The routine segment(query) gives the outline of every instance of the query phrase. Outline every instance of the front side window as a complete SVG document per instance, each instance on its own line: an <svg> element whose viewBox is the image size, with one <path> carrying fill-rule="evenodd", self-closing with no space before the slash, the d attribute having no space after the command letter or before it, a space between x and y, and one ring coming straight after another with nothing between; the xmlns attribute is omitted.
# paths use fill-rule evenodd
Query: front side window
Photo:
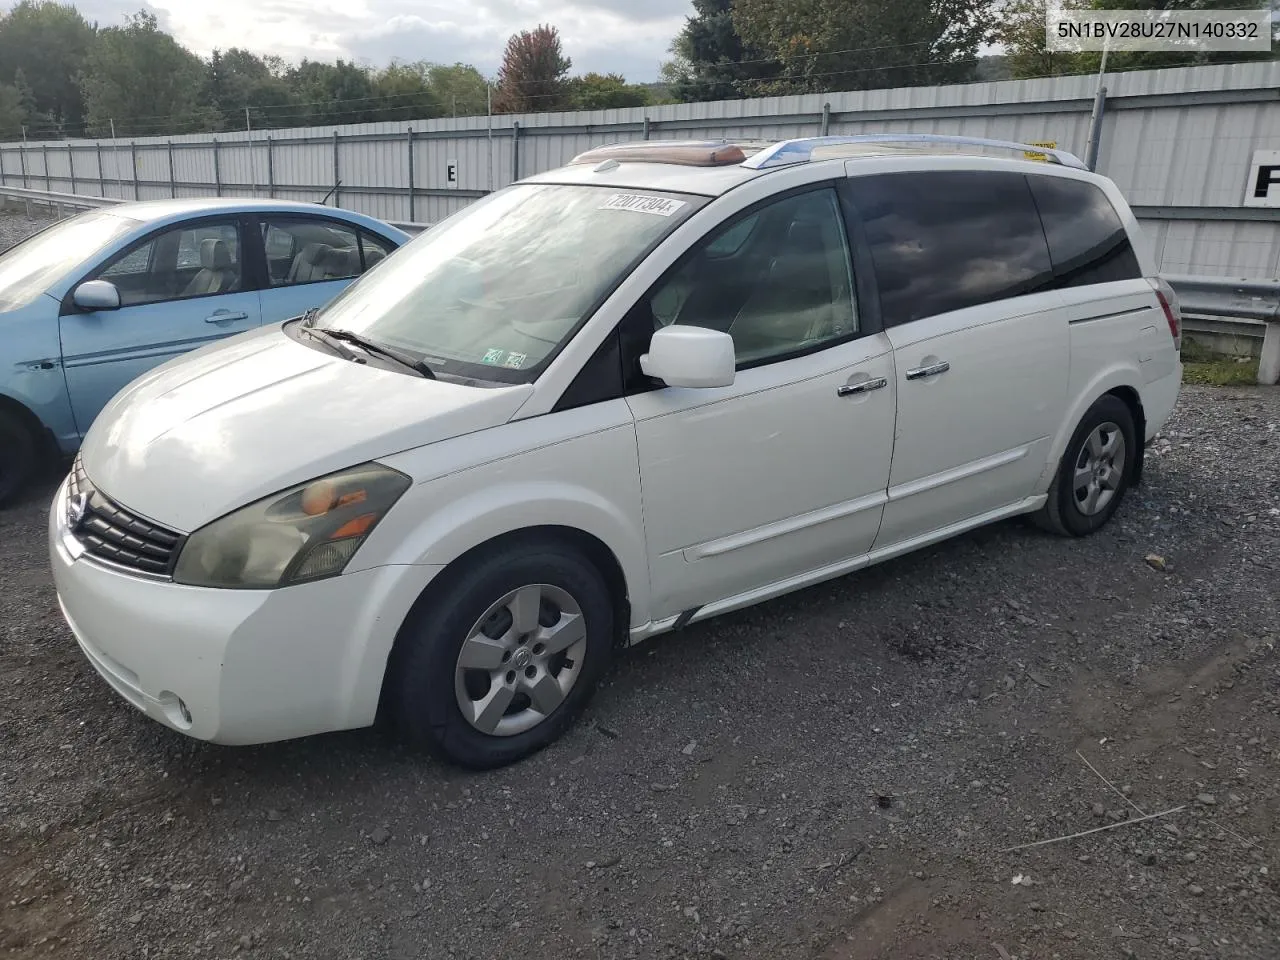
<svg viewBox="0 0 1280 960"><path fill-rule="evenodd" d="M1064 287L1087 285L1142 277L1142 271L1124 226L1106 194L1095 184L1079 180L1050 176L1032 176L1028 180L1043 223L1058 285Z"/></svg>
<svg viewBox="0 0 1280 960"><path fill-rule="evenodd" d="M205 222L177 227L157 234L114 258L92 278L110 281L119 291L122 305L137 305L234 292L242 289L242 256L238 221Z"/></svg>
<svg viewBox="0 0 1280 960"><path fill-rule="evenodd" d="M888 327L959 309L1050 289L1054 285L1046 239L1024 175L993 171L923 171L852 177L847 185L867 234L875 271L884 325Z"/></svg>
<svg viewBox="0 0 1280 960"><path fill-rule="evenodd" d="M0 253L0 313L25 306L47 291L50 286L67 272L139 226L139 221L104 211L90 211L52 225Z"/></svg>
<svg viewBox="0 0 1280 960"><path fill-rule="evenodd" d="M739 367L802 352L858 333L849 251L839 204L833 188L783 198L717 229L685 256L680 265L648 297L647 306L654 329L673 324L707 327L731 334Z"/></svg>
<svg viewBox="0 0 1280 960"><path fill-rule="evenodd" d="M706 200L699 197L583 185L523 184L487 196L416 239L345 290L316 316L316 327L341 328L421 357L433 370L455 376L505 382L528 382L653 247Z"/></svg>

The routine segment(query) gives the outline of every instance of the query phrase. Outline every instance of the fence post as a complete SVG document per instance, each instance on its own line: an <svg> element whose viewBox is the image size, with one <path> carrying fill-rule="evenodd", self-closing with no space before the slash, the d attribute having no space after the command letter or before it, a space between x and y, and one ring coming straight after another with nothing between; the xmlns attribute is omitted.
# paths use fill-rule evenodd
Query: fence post
<svg viewBox="0 0 1280 960"><path fill-rule="evenodd" d="M21 171L24 189L29 189L28 174L28 167L26 157L26 146L20 146L19 149Z"/></svg>
<svg viewBox="0 0 1280 960"><path fill-rule="evenodd" d="M651 123L650 118L646 115L643 119L642 139L646 141L650 139L651 131Z"/></svg>
<svg viewBox="0 0 1280 960"><path fill-rule="evenodd" d="M172 139L167 141L167 149L168 171L171 198L176 197L176 181L174 167L174 151Z"/></svg>
<svg viewBox="0 0 1280 960"><path fill-rule="evenodd" d="M222 197L219 155L219 142L216 137L212 139L212 150L216 196Z"/></svg>
<svg viewBox="0 0 1280 960"><path fill-rule="evenodd" d="M831 104L827 102L824 104L821 118L820 135L824 137L828 135L830 126Z"/></svg>
<svg viewBox="0 0 1280 960"><path fill-rule="evenodd" d="M96 157L99 187L99 196L105 197L105 179L103 170L101 141L96 141Z"/></svg>
<svg viewBox="0 0 1280 960"><path fill-rule="evenodd" d="M135 201L140 200L140 192L138 175L136 142L132 140L130 144L131 152L131 167L132 177L135 199Z"/></svg>
<svg viewBox="0 0 1280 960"><path fill-rule="evenodd" d="M275 198L275 193L273 158L273 141L269 134L266 138L267 168L268 194L270 198Z"/></svg>
<svg viewBox="0 0 1280 960"><path fill-rule="evenodd" d="M340 206L340 178L339 155L339 132L335 129L333 133L333 180L334 184L333 191L334 207Z"/></svg>
<svg viewBox="0 0 1280 960"><path fill-rule="evenodd" d="M512 173L512 182L520 180L520 131L521 129L519 121L513 121L512 132L513 143L512 146L513 162Z"/></svg>
<svg viewBox="0 0 1280 960"><path fill-rule="evenodd" d="M1096 170L1106 98L1106 86L1098 88L1090 121L1086 157L1086 165L1090 171Z"/></svg>
<svg viewBox="0 0 1280 960"><path fill-rule="evenodd" d="M51 183L49 170L48 153L48 143L41 144L42 154L43 169L45 184L45 188L46 192L51 191Z"/></svg>
<svg viewBox="0 0 1280 960"><path fill-rule="evenodd" d="M7 178L4 169L4 150L3 146L0 146L0 186L7 185Z"/></svg>
<svg viewBox="0 0 1280 960"><path fill-rule="evenodd" d="M414 158L414 131L410 126L406 132L407 151L408 195L408 218L410 222L415 222L415 193Z"/></svg>
<svg viewBox="0 0 1280 960"><path fill-rule="evenodd" d="M71 191L73 194L77 193L77 180L74 165L74 148L68 141L67 149L69 168L69 176L71 187Z"/></svg>

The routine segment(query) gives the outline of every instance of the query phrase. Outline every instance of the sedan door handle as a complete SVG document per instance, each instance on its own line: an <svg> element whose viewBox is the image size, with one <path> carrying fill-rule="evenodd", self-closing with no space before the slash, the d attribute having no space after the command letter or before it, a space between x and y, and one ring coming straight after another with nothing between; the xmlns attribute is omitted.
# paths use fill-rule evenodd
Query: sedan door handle
<svg viewBox="0 0 1280 960"><path fill-rule="evenodd" d="M884 378L876 378L862 381L855 383L847 383L837 388L837 395L841 397L865 393L874 390L880 389L887 386L887 380Z"/></svg>
<svg viewBox="0 0 1280 960"><path fill-rule="evenodd" d="M947 372L950 368L949 362L943 361L931 365L910 369L905 374L907 380L916 380L938 375Z"/></svg>
<svg viewBox="0 0 1280 960"><path fill-rule="evenodd" d="M234 313L220 310L205 318L205 323L217 323L248 319L248 314L245 312Z"/></svg>

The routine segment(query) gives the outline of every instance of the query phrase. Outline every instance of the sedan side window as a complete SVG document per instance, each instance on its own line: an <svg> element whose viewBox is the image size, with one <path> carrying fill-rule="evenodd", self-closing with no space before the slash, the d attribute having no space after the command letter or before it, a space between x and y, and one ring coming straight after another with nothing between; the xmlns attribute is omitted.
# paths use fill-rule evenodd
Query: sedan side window
<svg viewBox="0 0 1280 960"><path fill-rule="evenodd" d="M715 230L687 255L673 273L663 280L647 299L654 329L673 324L700 326L725 331L733 337L739 367L788 356L852 336L858 332L849 249L837 196L830 188L784 198Z"/></svg>
<svg viewBox="0 0 1280 960"><path fill-rule="evenodd" d="M122 305L136 305L227 293L241 289L242 273L239 225L236 221L224 222L208 222L180 227L160 233L117 256L92 278L111 281L119 291Z"/></svg>
<svg viewBox="0 0 1280 960"><path fill-rule="evenodd" d="M362 243L354 227L337 221L315 218L270 218L262 221L263 238L271 286L288 286L353 278L364 272L366 255L372 255L372 240L366 238L363 243L365 254L361 250Z"/></svg>

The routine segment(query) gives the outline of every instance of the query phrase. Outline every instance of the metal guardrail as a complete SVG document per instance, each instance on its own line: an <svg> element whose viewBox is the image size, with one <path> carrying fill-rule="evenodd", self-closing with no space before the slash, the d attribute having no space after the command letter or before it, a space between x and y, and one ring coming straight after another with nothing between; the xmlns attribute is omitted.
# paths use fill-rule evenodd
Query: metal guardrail
<svg viewBox="0 0 1280 960"><path fill-rule="evenodd" d="M29 209L32 203L54 209L60 220L64 208L79 210L110 206L133 201L116 198L64 193L0 185L0 197L23 201ZM435 224L409 221L383 221L411 235L417 235ZM231 200L236 198L222 198Z"/></svg>

